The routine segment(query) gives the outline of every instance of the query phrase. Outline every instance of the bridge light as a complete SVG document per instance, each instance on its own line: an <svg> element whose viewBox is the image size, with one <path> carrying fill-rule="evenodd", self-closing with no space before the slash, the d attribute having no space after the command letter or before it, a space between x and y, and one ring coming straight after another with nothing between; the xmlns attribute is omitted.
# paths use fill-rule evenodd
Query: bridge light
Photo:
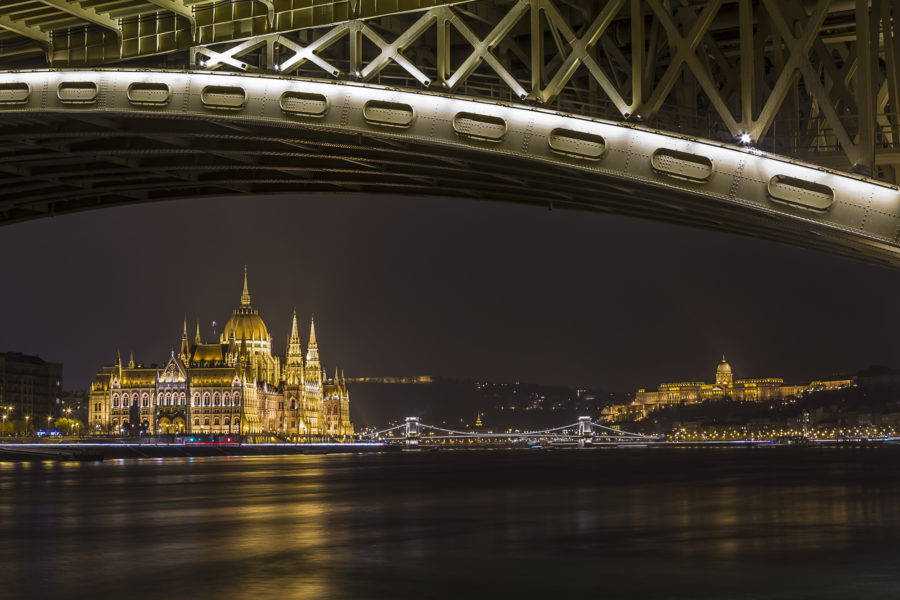
<svg viewBox="0 0 900 600"><path fill-rule="evenodd" d="M740 137L740 142L743 144L750 144L752 143L752 139L751 135L747 132L742 132L739 137Z"/></svg>

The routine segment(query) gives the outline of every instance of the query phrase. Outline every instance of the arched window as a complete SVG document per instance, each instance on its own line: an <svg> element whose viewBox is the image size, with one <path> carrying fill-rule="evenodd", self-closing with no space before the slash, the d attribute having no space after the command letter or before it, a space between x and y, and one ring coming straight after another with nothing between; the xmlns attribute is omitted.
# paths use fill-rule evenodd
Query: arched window
<svg viewBox="0 0 900 600"><path fill-rule="evenodd" d="M205 426L209 426L210 422L210 420L207 416L207 418L205 418L204 423Z"/></svg>
<svg viewBox="0 0 900 600"><path fill-rule="evenodd" d="M200 422L199 418L194 418L194 422L192 423L196 426L199 426Z"/></svg>
<svg viewBox="0 0 900 600"><path fill-rule="evenodd" d="M235 392L233 398L235 407L240 405L240 394L239 392Z"/></svg>
<svg viewBox="0 0 900 600"><path fill-rule="evenodd" d="M185 405L186 397L186 396L185 392L181 392L180 397L180 405Z"/></svg>
<svg viewBox="0 0 900 600"><path fill-rule="evenodd" d="M204 394L204 399L203 403L205 406L209 406L210 404L210 395L208 392Z"/></svg>
<svg viewBox="0 0 900 600"><path fill-rule="evenodd" d="M224 419L224 424L225 426L229 426L230 424L230 418L226 417Z"/></svg>
<svg viewBox="0 0 900 600"><path fill-rule="evenodd" d="M213 396L213 402L214 406L219 406L220 404L220 396L218 392L215 392Z"/></svg>
<svg viewBox="0 0 900 600"><path fill-rule="evenodd" d="M230 399L231 397L229 392L224 392L223 395L223 405L225 406L229 406L230 404Z"/></svg>
<svg viewBox="0 0 900 600"><path fill-rule="evenodd" d="M149 405L149 396L146 392L142 394L142 406L144 407L148 407Z"/></svg>
<svg viewBox="0 0 900 600"><path fill-rule="evenodd" d="M220 420L219 418L215 418L214 421L214 425L218 425L217 426L220 424Z"/></svg>
<svg viewBox="0 0 900 600"><path fill-rule="evenodd" d="M200 394L196 391L193 395L192 405L195 406L199 406L200 404Z"/></svg>

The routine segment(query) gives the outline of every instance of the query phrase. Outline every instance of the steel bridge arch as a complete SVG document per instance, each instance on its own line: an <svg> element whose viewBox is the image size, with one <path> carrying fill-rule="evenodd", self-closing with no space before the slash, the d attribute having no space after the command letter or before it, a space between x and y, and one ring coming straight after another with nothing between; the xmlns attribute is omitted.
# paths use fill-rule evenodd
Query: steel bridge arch
<svg viewBox="0 0 900 600"><path fill-rule="evenodd" d="M346 192L454 196L606 212L738 233L836 253L892 267L900 266L900 191L892 185L741 147L518 104L354 82L206 72L127 69L123 70L45 70L0 73L0 224L107 206L205 195Z"/></svg>

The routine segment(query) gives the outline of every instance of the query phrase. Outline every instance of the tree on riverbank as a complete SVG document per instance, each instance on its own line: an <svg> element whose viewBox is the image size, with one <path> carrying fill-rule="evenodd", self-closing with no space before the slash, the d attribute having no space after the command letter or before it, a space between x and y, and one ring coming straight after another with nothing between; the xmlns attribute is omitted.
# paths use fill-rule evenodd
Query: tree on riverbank
<svg viewBox="0 0 900 600"><path fill-rule="evenodd" d="M58 418L55 424L55 429L64 435L76 435L84 432L83 424L79 420L62 417L64 418Z"/></svg>

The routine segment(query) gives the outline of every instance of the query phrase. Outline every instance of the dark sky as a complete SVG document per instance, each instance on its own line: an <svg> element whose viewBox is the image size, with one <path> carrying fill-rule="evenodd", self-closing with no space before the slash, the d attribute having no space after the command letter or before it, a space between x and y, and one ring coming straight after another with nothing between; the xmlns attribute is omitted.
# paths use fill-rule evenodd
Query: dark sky
<svg viewBox="0 0 900 600"><path fill-rule="evenodd" d="M711 379L717 360L724 351L739 377L780 376L797 383L874 364L898 365L897 323L900 273L806 250L729 235L625 218L456 199L331 196L191 200L109 209L0 228L3 282L0 313L4 315L0 349L25 351L64 363L65 388L86 387L97 368L114 360L116 347L144 362L163 362L179 343L184 314L192 336L199 317L204 337L211 338L210 321L224 322L239 301L243 264L247 262L253 303L268 324L278 351L283 352L292 306L298 307L305 343L309 314L314 313L325 368L344 367L347 376L424 374L597 387L621 392L674 379Z"/></svg>

